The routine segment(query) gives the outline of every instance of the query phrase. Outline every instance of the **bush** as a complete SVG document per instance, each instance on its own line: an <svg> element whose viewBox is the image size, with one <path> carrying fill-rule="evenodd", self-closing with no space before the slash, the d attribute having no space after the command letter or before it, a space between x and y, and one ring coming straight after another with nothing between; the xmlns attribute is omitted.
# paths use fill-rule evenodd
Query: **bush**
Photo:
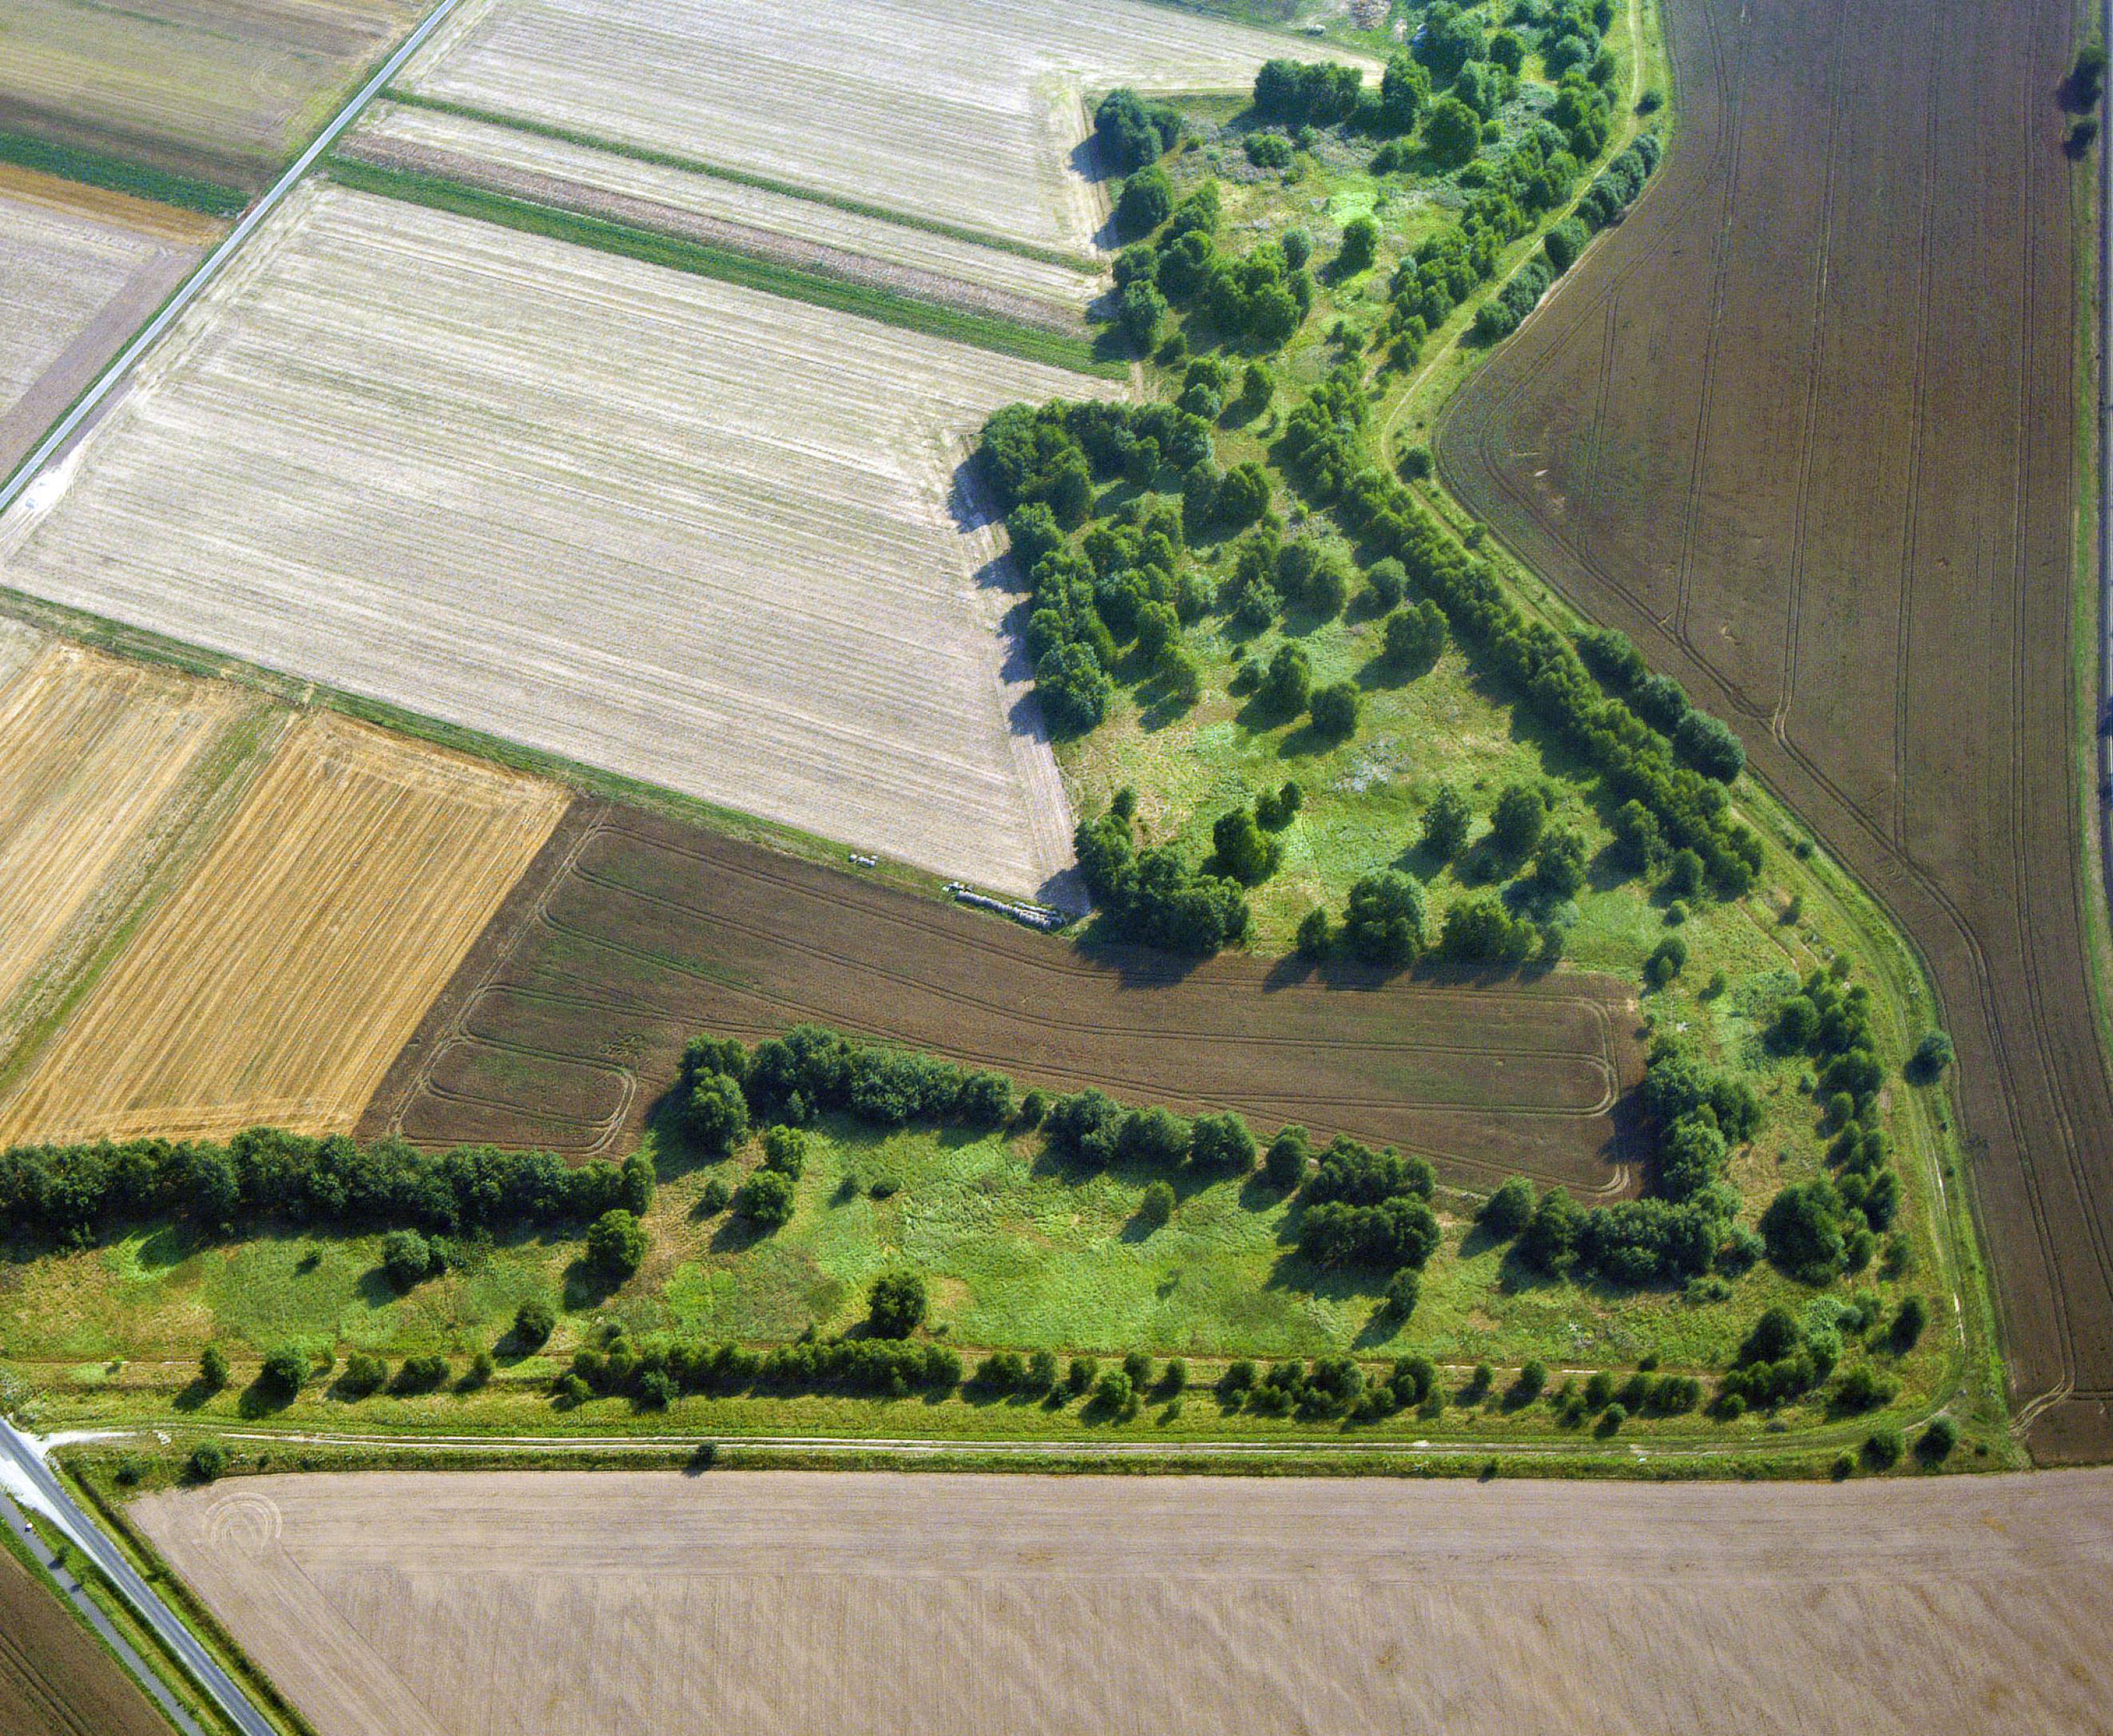
<svg viewBox="0 0 2113 1736"><path fill-rule="evenodd" d="M634 1274L642 1263L646 1246L646 1234L634 1214L621 1208L614 1208L602 1214L588 1228L585 1240L585 1255L589 1265L604 1278L620 1282Z"/></svg>
<svg viewBox="0 0 2113 1736"><path fill-rule="evenodd" d="M1940 1030L1932 1030L1919 1041L1905 1071L1907 1078L1916 1084L1931 1084L1940 1079L1954 1059L1954 1046L1948 1034Z"/></svg>
<svg viewBox="0 0 2113 1736"><path fill-rule="evenodd" d="M445 1383L450 1371L446 1359L436 1354L424 1354L408 1357L401 1365L392 1384L392 1391L403 1395L418 1395L433 1392Z"/></svg>
<svg viewBox="0 0 2113 1736"><path fill-rule="evenodd" d="M199 1367L199 1380L208 1392L217 1392L226 1387L230 1378L230 1366L225 1353L216 1345L208 1345L201 1355Z"/></svg>
<svg viewBox="0 0 2113 1736"><path fill-rule="evenodd" d="M1309 961L1326 959L1332 949L1334 938L1330 918L1326 909L1317 906L1308 911L1302 918L1297 931L1295 944L1298 956Z"/></svg>
<svg viewBox="0 0 2113 1736"><path fill-rule="evenodd" d="M1384 1293L1383 1307L1387 1317L1397 1323L1406 1322L1412 1315L1420 1296L1420 1276L1415 1269L1405 1267L1396 1271L1390 1279Z"/></svg>
<svg viewBox="0 0 2113 1736"><path fill-rule="evenodd" d="M358 1401L380 1391L388 1382L388 1369L386 1361L377 1355L357 1351L349 1356L338 1382L340 1390L349 1400Z"/></svg>
<svg viewBox="0 0 2113 1736"><path fill-rule="evenodd" d="M1346 680L1318 687L1311 695L1310 712L1312 726L1320 735L1335 740L1345 739L1355 731L1359 710L1358 693L1354 683Z"/></svg>
<svg viewBox="0 0 2113 1736"><path fill-rule="evenodd" d="M1243 1174L1253 1168L1257 1150L1256 1141L1242 1118L1233 1111L1200 1115L1191 1123L1189 1161L1198 1169Z"/></svg>
<svg viewBox="0 0 2113 1736"><path fill-rule="evenodd" d="M913 1272L885 1274L874 1281L869 1294L868 1326L874 1337L897 1339L908 1337L927 1319L928 1297L924 1278Z"/></svg>
<svg viewBox="0 0 2113 1736"><path fill-rule="evenodd" d="M1643 974L1645 981L1652 987L1663 988L1672 982L1685 967L1689 955L1687 945L1678 935L1670 935L1659 942L1645 960Z"/></svg>
<svg viewBox="0 0 2113 1736"><path fill-rule="evenodd" d="M225 1474L229 1464L229 1455L225 1447L217 1440L208 1439L196 1444L187 1460L187 1473L193 1480L207 1483L213 1482Z"/></svg>
<svg viewBox="0 0 2113 1736"><path fill-rule="evenodd" d="M1174 202L1172 185L1164 170L1153 164L1132 175L1125 181L1114 212L1119 233L1129 237L1140 236L1155 229L1171 214Z"/></svg>
<svg viewBox="0 0 2113 1736"><path fill-rule="evenodd" d="M1304 650L1297 645L1285 643L1274 652L1255 695L1258 702L1266 711L1280 717L1291 716L1306 705L1312 694L1311 665Z"/></svg>
<svg viewBox="0 0 2113 1736"><path fill-rule="evenodd" d="M539 1297L523 1301L517 1309L512 1330L514 1341L522 1350L531 1351L540 1349L549 1341L556 1324L556 1313L549 1301Z"/></svg>
<svg viewBox="0 0 2113 1736"><path fill-rule="evenodd" d="M764 1135L762 1168L784 1175L788 1180L797 1181L803 1173L808 1148L807 1134L800 1128L780 1123L769 1128Z"/></svg>
<svg viewBox="0 0 2113 1736"><path fill-rule="evenodd" d="M1917 1457L1926 1465L1933 1467L1944 1462L1956 1448L1958 1439L1958 1427L1950 1416L1940 1415L1931 1421L1916 1443Z"/></svg>
<svg viewBox="0 0 2113 1736"><path fill-rule="evenodd" d="M1867 1464L1878 1469L1889 1469L1899 1462L1904 1451L1904 1439L1897 1427L1887 1424L1873 1431L1866 1437L1860 1451Z"/></svg>
<svg viewBox="0 0 2113 1736"><path fill-rule="evenodd" d="M766 1231L783 1226L793 1214L795 1196L792 1182L780 1173L767 1169L756 1171L736 1194L733 1203L739 1215Z"/></svg>
<svg viewBox="0 0 2113 1736"><path fill-rule="evenodd" d="M701 1214L707 1217L715 1215L726 1209L732 1196L732 1189L723 1178L714 1176L707 1179L700 1192L698 1210Z"/></svg>
<svg viewBox="0 0 2113 1736"><path fill-rule="evenodd" d="M1343 919L1341 940L1351 955L1366 962L1396 968L1412 962L1425 944L1428 905L1422 885L1411 876L1390 869L1360 878L1351 889Z"/></svg>
<svg viewBox="0 0 2113 1736"><path fill-rule="evenodd" d="M705 1073L693 1078L683 1114L683 1128L687 1137L701 1150L713 1155L723 1155L746 1142L750 1132L749 1109L740 1084L734 1079L719 1073Z"/></svg>
<svg viewBox="0 0 2113 1736"><path fill-rule="evenodd" d="M1513 1398L1520 1404L1528 1404L1539 1397L1546 1387L1549 1373L1545 1364L1537 1360L1530 1360L1522 1368L1512 1389Z"/></svg>
<svg viewBox="0 0 2113 1736"><path fill-rule="evenodd" d="M1515 1176L1504 1182L1483 1203L1476 1214L1476 1220L1484 1231L1495 1240L1508 1241L1517 1237L1531 1220L1536 1201L1531 1183L1523 1177Z"/></svg>
<svg viewBox="0 0 2113 1736"><path fill-rule="evenodd" d="M1081 1396L1091 1388L1098 1377L1098 1365L1096 1358L1081 1356L1071 1358L1067 1367L1066 1385L1072 1397Z"/></svg>
<svg viewBox="0 0 2113 1736"><path fill-rule="evenodd" d="M1268 1146L1264 1160L1264 1173L1271 1185L1286 1192L1299 1187L1306 1178L1311 1160L1311 1144L1305 1128L1295 1124L1282 1128Z"/></svg>
<svg viewBox="0 0 2113 1736"><path fill-rule="evenodd" d="M265 1356L258 1383L267 1395L282 1402L290 1401L298 1394L308 1376L310 1364L307 1355L297 1346L291 1345L275 1348Z"/></svg>
<svg viewBox="0 0 2113 1736"><path fill-rule="evenodd" d="M1443 613L1435 604L1426 599L1416 605L1399 609L1387 617L1383 631L1383 657L1387 663L1404 672L1427 669L1443 653L1446 641L1446 630Z"/></svg>
<svg viewBox="0 0 2113 1736"><path fill-rule="evenodd" d="M1491 840L1497 849L1508 858L1522 859L1537 844L1545 823L1550 800L1545 788L1537 784L1513 784L1501 791L1492 813Z"/></svg>
<svg viewBox="0 0 2113 1736"><path fill-rule="evenodd" d="M1905 1354L1914 1348L1926 1326L1927 1308L1921 1296L1910 1296L1901 1302L1889 1330L1889 1342L1896 1354Z"/></svg>
<svg viewBox="0 0 2113 1736"><path fill-rule="evenodd" d="M1149 1228L1157 1228L1162 1227L1170 1220L1175 1209L1175 1199L1171 1185L1163 1180L1152 1182L1145 1189L1139 1203L1139 1216Z"/></svg>
<svg viewBox="0 0 2113 1736"><path fill-rule="evenodd" d="M435 1271L434 1252L426 1239L414 1230L400 1229L390 1232L382 1240L381 1266L390 1283L399 1293L406 1292Z"/></svg>

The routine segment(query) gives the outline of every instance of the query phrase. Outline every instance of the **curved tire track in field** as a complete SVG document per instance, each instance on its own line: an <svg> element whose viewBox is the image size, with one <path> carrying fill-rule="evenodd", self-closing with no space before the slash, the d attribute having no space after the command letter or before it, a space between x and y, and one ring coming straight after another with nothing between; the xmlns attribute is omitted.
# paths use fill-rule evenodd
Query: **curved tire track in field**
<svg viewBox="0 0 2113 1736"><path fill-rule="evenodd" d="M1599 278L1574 318L1502 353L1457 399L1436 443L1443 479L1532 565L1593 613L1634 632L1656 661L1770 730L1754 747L1754 770L1800 809L1893 910L1925 953L1960 1051L1960 1086L1975 1155L1975 1202L1993 1251L2020 1415L2042 1457L2095 1456L2113 1450L2113 1415L2095 1400L2113 1387L2113 1099L2082 972L2087 925L2069 742L2077 695L2068 661L2067 514L2076 484L2065 389L2071 289L2052 83L2069 55L2069 22L2048 0L2012 0L1987 12L1948 13L1934 0L1824 28L1793 7L1753 3L1723 30L1803 32L1812 56L1866 52L1851 33L1903 30L1926 16L1935 43L1928 83L1890 90L1923 141L1918 293L1901 306L1843 305L1843 322L1913 321L1912 352L1923 370L1901 426L1909 474L1892 668L1878 684L1845 670L1812 698L1814 723L1796 728L1787 685L1778 718L1756 718L1728 672L1687 633L1686 601L1718 551L1686 548L1670 620L1622 572L1641 558L1627 538L1654 515L1646 494L1635 503L1637 526L1565 523L1520 472L1568 363L1618 295L1653 344L1627 384L1631 400L1679 393L1682 266L1741 116L1721 52L1721 0L1675 0L1673 45L1682 74L1704 80L1658 190L1586 267ZM1855 716L1858 703L1893 724L1892 813L1847 787L1872 737ZM1970 240L1985 251L1978 295L1940 294L1932 280ZM1802 572L1801 508L1784 652L1792 674L1801 590L1855 576ZM1783 174L1804 173L1796 116L1759 116L1786 136ZM1978 221L1937 223L1937 199L1978 201ZM1562 452L1536 452L1568 499L1581 498ZM1650 414L1639 411L1604 439L1650 440ZM1689 499L1701 485L1698 445L1682 477Z"/></svg>

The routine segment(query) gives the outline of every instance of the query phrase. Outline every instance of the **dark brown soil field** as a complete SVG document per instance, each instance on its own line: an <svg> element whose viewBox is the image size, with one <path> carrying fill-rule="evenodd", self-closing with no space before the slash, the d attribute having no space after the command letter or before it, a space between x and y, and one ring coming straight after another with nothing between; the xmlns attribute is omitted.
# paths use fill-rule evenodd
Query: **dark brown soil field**
<svg viewBox="0 0 2113 1736"><path fill-rule="evenodd" d="M368 1135L392 1127L422 1144L485 1140L582 1154L613 1150L635 1136L672 1080L683 1043L704 1030L755 1038L811 1021L929 1048L1049 1087L1098 1085L1126 1101L1238 1109L1262 1131L1289 1121L1422 1151L1471 1184L1520 1171L1594 1192L1630 1186L1630 1091L1641 1075L1637 1012L1622 985L1583 976L1488 985L1327 973L1228 957L1186 970L1155 954L1084 951L997 918L762 850L641 812L586 803L577 808L404 1054L362 1121Z"/></svg>
<svg viewBox="0 0 2113 1736"><path fill-rule="evenodd" d="M2072 50L2070 7L2053 1L1669 0L1682 130L1654 189L1457 400L1440 433L1441 474L1527 563L1741 728L1755 769L1891 907L1927 955L1957 1046L1977 1205L1992 1255L2015 1392L2044 1460L2113 1455L2113 1099L2088 1001L2080 860L2087 783L2076 759L2071 558L2081 477L2072 364L2081 310L2058 86Z"/></svg>
<svg viewBox="0 0 2113 1736"><path fill-rule="evenodd" d="M10 1736L169 1736L170 1728L134 1684L46 1588L34 1579L12 1554L0 1549L0 1730Z"/></svg>

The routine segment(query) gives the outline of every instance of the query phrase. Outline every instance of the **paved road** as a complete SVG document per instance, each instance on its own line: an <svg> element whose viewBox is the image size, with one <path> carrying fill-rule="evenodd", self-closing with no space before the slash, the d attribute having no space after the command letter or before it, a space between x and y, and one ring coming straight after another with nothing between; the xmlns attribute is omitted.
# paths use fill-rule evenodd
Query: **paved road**
<svg viewBox="0 0 2113 1736"><path fill-rule="evenodd" d="M277 1730L84 1510L47 1465L32 1440L0 1417L0 1458L35 1492L39 1506L98 1568L245 1736L281 1736Z"/></svg>
<svg viewBox="0 0 2113 1736"><path fill-rule="evenodd" d="M13 1499L0 1492L0 1521L16 1533L56 1583L62 1592L105 1642L128 1671L152 1697L184 1736L204 1736L198 1724L116 1627L33 1527Z"/></svg>
<svg viewBox="0 0 2113 1736"><path fill-rule="evenodd" d="M270 189L247 212L156 317L139 334L0 488L0 513L34 481L163 334L225 267L242 244L454 8L460 0L440 0L431 12L336 115Z"/></svg>

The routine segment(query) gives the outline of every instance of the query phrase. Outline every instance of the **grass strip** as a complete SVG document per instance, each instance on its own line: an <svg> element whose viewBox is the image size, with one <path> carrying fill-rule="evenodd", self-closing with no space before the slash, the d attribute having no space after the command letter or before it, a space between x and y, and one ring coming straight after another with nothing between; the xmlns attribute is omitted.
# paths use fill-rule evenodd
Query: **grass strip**
<svg viewBox="0 0 2113 1736"><path fill-rule="evenodd" d="M0 162L93 186L218 217L237 216L249 203L249 194L238 189L166 171L108 154L61 144L24 134L0 130Z"/></svg>
<svg viewBox="0 0 2113 1736"><path fill-rule="evenodd" d="M1120 362L1097 360L1088 339L1038 330L1005 320L947 308L881 289L851 283L744 254L463 185L419 171L387 168L333 155L328 162L331 178L345 186L695 275L704 276L1087 375L1125 378L1128 368Z"/></svg>
<svg viewBox="0 0 2113 1736"><path fill-rule="evenodd" d="M391 103L506 129L648 164L702 175L988 248L1096 275L1102 268L1099 261L1086 254L1034 244L879 205L673 153L633 144L530 118L500 113L469 104L392 88L383 94Z"/></svg>

